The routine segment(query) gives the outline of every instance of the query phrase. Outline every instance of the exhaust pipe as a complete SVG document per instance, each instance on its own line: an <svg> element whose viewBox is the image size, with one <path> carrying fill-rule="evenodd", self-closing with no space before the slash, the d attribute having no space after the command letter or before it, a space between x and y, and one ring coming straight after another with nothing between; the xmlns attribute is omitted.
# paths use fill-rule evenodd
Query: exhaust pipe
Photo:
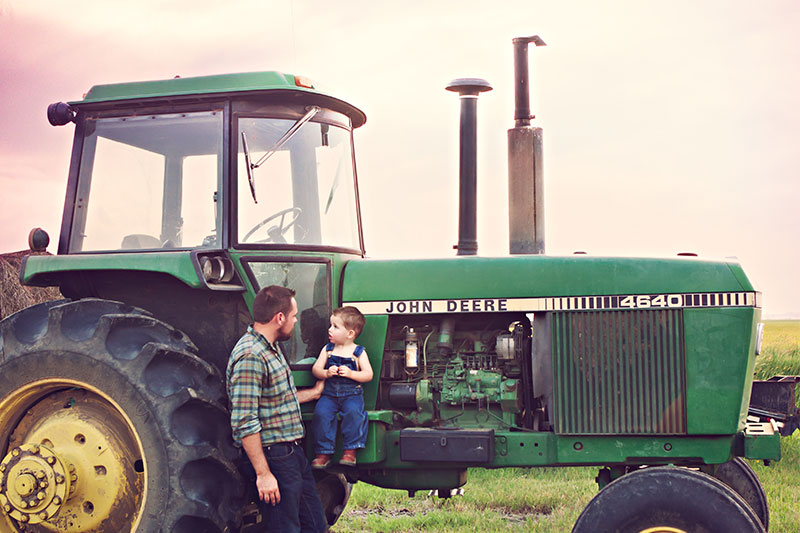
<svg viewBox="0 0 800 533"><path fill-rule="evenodd" d="M477 143L477 101L479 93L493 89L486 80L475 78L460 78L452 81L445 89L459 93L461 103L460 112L460 163L459 208L459 243L453 247L457 250L457 255L477 255L477 209L476 205L477 187L477 161L476 157Z"/></svg>
<svg viewBox="0 0 800 533"><path fill-rule="evenodd" d="M533 42L536 46L546 46L545 42L538 36L513 38L515 79L515 109L514 113L515 127L508 130L509 192L509 254L541 254L545 253L544 228L543 168L542 159L542 128L530 126L530 120L535 117L530 113L529 92L528 45Z"/></svg>

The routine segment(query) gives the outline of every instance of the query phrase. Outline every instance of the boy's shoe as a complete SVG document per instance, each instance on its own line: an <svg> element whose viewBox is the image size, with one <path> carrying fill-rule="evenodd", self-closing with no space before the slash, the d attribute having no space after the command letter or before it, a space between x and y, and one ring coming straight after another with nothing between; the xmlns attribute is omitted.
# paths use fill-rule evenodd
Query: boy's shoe
<svg viewBox="0 0 800 533"><path fill-rule="evenodd" d="M344 450L343 454L339 462L340 465L349 466L356 466L356 454L355 450Z"/></svg>
<svg viewBox="0 0 800 533"><path fill-rule="evenodd" d="M312 469L319 469L317 470L325 469L330 463L330 455L326 454L317 454L315 458L311 463Z"/></svg>

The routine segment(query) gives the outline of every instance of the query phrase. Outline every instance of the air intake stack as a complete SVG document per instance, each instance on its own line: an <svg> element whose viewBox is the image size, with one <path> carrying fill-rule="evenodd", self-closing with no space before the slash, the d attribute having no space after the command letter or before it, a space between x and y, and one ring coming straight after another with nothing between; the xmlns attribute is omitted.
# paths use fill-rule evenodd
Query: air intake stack
<svg viewBox="0 0 800 533"><path fill-rule="evenodd" d="M477 78L460 78L452 81L445 89L459 93L461 102L460 115L460 151L459 222L459 243L453 247L457 250L457 255L477 255L477 160L476 156L477 146L477 101L479 93L492 90L490 84L485 80Z"/></svg>
<svg viewBox="0 0 800 533"><path fill-rule="evenodd" d="M545 253L544 234L544 210L542 148L542 128L530 126L530 120L535 117L530 113L529 91L528 43L533 43L537 46L545 46L544 41L538 36L513 38L515 78L515 127L508 131L509 185L509 228L510 254L541 254Z"/></svg>

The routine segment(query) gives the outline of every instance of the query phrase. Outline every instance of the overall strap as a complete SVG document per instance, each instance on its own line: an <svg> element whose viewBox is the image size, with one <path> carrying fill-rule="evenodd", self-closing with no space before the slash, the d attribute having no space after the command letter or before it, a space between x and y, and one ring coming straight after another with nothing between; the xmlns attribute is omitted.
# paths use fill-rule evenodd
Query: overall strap
<svg viewBox="0 0 800 533"><path fill-rule="evenodd" d="M360 371L359 357L364 351L364 347L358 344L354 350L353 355L355 356L355 360L357 369L357 371Z"/></svg>

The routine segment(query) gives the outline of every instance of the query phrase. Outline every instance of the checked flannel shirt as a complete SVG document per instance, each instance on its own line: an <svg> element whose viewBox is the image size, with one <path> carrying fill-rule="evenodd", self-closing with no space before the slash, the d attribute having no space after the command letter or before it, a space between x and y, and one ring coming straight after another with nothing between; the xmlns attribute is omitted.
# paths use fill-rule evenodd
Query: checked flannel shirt
<svg viewBox="0 0 800 533"><path fill-rule="evenodd" d="M249 326L246 333L242 336L233 349L226 370L227 389L231 405L231 425L234 439L239 445L242 438L260 432L263 446L302 438L304 433L301 414L291 370L279 348L269 343L264 337Z"/></svg>

